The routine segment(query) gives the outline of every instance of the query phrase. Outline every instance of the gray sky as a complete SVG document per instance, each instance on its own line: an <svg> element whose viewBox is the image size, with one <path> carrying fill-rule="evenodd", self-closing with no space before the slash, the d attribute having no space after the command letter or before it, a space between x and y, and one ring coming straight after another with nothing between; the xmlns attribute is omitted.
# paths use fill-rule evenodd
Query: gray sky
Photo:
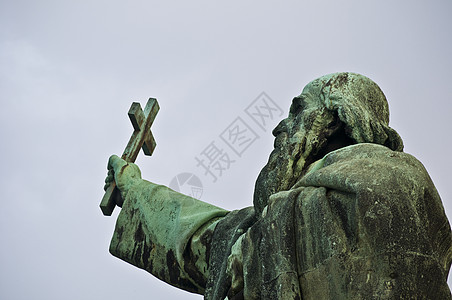
<svg viewBox="0 0 452 300"><path fill-rule="evenodd" d="M162 283L150 275L111 256L108 247L116 217L104 218L99 209L108 156L122 153L133 129L126 114L132 101L139 101L144 106L148 97L157 97L161 108L152 128L158 145L152 158L141 154L137 160L145 179L167 185L178 173L189 172L199 176L203 185L203 200L228 209L236 209L251 205L254 182L273 146L271 130L282 117L276 117L262 129L244 111L264 91L287 114L291 101L308 82L322 75L339 71L352 71L366 75L378 83L388 98L391 111L391 126L399 132L405 143L405 151L415 156L425 165L442 197L447 214L452 216L452 204L449 171L452 167L450 125L452 92L450 88L452 63L450 1L286 1L282 4L275 1L230 1L219 4L211 1L42 1L2 0L0 4L0 127L2 165L0 179L1 206L0 213L0 299L201 299ZM260 136L240 157L234 154L219 136L238 116ZM214 184L195 160L212 141L235 160Z"/></svg>

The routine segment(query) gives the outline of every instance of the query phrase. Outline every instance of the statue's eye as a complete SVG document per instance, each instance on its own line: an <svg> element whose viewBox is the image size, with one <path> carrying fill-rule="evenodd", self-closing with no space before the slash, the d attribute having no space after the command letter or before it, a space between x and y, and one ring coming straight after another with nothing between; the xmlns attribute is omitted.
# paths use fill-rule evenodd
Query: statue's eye
<svg viewBox="0 0 452 300"><path fill-rule="evenodd" d="M296 115L300 113L304 109L305 105L305 97L302 95L299 96L294 98L292 102L292 104L290 108L290 113L294 115Z"/></svg>

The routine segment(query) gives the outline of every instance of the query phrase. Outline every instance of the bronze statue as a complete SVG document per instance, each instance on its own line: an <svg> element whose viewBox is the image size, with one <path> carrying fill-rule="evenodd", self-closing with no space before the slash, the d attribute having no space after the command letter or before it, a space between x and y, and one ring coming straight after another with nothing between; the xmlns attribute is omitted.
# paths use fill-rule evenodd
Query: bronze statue
<svg viewBox="0 0 452 300"><path fill-rule="evenodd" d="M255 187L254 206L230 212L141 179L139 167L116 156L110 157L108 165L110 172L106 180L108 186L114 179L124 201L110 246L112 254L179 288L204 295L208 299L452 299L447 281L452 258L452 241L451 230L440 198L431 179L422 164L412 156L403 152L403 143L396 131L389 127L389 112L386 98L378 86L368 78L355 73L335 73L318 78L307 85L300 96L294 98L288 116L274 129L275 145L267 164L259 174Z"/></svg>

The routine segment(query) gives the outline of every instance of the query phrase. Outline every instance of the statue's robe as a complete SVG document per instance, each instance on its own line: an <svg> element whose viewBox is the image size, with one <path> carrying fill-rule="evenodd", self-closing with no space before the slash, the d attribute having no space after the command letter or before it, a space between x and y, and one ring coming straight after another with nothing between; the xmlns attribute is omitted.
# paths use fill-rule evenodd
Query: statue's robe
<svg viewBox="0 0 452 300"><path fill-rule="evenodd" d="M452 259L452 238L450 226L439 196L428 174L420 162L410 155L373 144L359 144L333 151L312 165L306 174L289 190L272 195L262 214L256 215L252 207L229 212L145 181L130 189L118 219L110 250L112 254L151 273L174 286L205 295L205 299L345 299L452 299L446 280Z"/></svg>

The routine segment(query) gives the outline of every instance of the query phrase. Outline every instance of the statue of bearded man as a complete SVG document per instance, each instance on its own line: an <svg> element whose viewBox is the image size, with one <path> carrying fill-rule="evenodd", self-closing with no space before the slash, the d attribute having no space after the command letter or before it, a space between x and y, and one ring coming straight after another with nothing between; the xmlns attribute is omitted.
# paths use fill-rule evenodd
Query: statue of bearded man
<svg viewBox="0 0 452 300"><path fill-rule="evenodd" d="M112 254L179 288L203 295L207 299L452 299L447 281L452 258L452 242L451 229L439 196L424 166L412 156L403 152L403 143L396 131L389 127L389 111L386 98L378 86L368 78L355 73L335 73L318 78L307 85L300 96L294 97L289 116L274 129L275 143L268 162L259 175L255 185L254 206L230 212L141 179L138 167L115 156L110 157L108 183L114 178L124 201L110 246Z"/></svg>

